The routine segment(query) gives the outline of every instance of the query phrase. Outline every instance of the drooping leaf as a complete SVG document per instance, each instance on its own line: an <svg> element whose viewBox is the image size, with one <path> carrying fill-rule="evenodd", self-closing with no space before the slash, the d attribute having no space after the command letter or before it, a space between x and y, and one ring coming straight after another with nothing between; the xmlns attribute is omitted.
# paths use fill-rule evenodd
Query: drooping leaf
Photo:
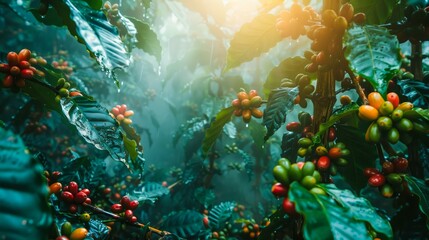
<svg viewBox="0 0 429 240"><path fill-rule="evenodd" d="M165 187L158 183L152 182L148 182L143 185L141 189L135 189L132 193L128 193L132 198L137 200L140 202L149 202L153 203L160 197L164 195L168 195L170 191L169 190L169 189Z"/></svg>
<svg viewBox="0 0 429 240"><path fill-rule="evenodd" d="M256 121L251 120L249 124L249 128L250 134L252 138L255 145L261 150L264 144L264 141L262 136L265 136L266 134L266 130L263 125Z"/></svg>
<svg viewBox="0 0 429 240"><path fill-rule="evenodd" d="M95 240L104 240L108 239L109 235L109 230L106 225L102 222L98 220L96 220L90 219L90 220L88 223L89 226L88 231L86 238L91 238Z"/></svg>
<svg viewBox="0 0 429 240"><path fill-rule="evenodd" d="M397 82L397 84L401 90L401 95L405 96L409 102L413 103L414 107L427 108L429 107L429 86L427 83L415 80L401 80Z"/></svg>
<svg viewBox="0 0 429 240"><path fill-rule="evenodd" d="M83 1L87 2L88 5L95 10L97 10L101 9L103 2L102 0L85 0Z"/></svg>
<svg viewBox="0 0 429 240"><path fill-rule="evenodd" d="M369 26L356 26L349 28L345 36L344 43L346 47L345 56L349 63L350 68L357 74L370 81L373 87L383 95L385 95L387 88L387 83L399 69L401 65L401 60L399 43L396 37L390 34L386 28L368 25Z"/></svg>
<svg viewBox="0 0 429 240"><path fill-rule="evenodd" d="M298 87L294 88L279 88L272 90L269 96L267 106L264 111L263 120L263 125L265 125L267 129L267 133L264 138L264 142L269 138L285 123L286 119L287 111L292 110L294 105L293 101L298 94Z"/></svg>
<svg viewBox="0 0 429 240"><path fill-rule="evenodd" d="M180 237L188 239L199 236L203 232L205 228L203 222L203 216L201 213L191 210L186 210L184 211L174 212L170 214L162 224L162 229L172 233L176 234Z"/></svg>
<svg viewBox="0 0 429 240"><path fill-rule="evenodd" d="M74 181L80 183L82 187L90 189L99 186L103 176L105 167L105 161L97 161L89 156L81 156L83 157L78 156L68 161L63 168L60 178L62 182L67 182Z"/></svg>
<svg viewBox="0 0 429 240"><path fill-rule="evenodd" d="M123 69L129 66L130 62L130 56L126 49L126 48L120 37L117 29L109 23L104 13L100 10L95 10L88 5L88 3L82 0L73 1L69 0L63 1L53 1L51 3L62 18L62 20L68 28L71 34L76 37L78 41L85 44L89 52L96 58L102 69L106 71L110 77L115 69Z"/></svg>
<svg viewBox="0 0 429 240"><path fill-rule="evenodd" d="M375 145L370 143L366 142L365 137L365 133L367 125L356 128L339 124L334 127L336 127L336 134L338 142L343 142L350 151L350 155L344 158L348 159L348 164L346 166L338 168L338 170L340 173L356 192L358 192L367 185L367 179L363 178L362 176L364 168L371 167L375 167L375 162L378 157L377 151Z"/></svg>
<svg viewBox="0 0 429 240"><path fill-rule="evenodd" d="M228 49L227 62L224 72L225 71L238 66L245 62L249 61L267 51L273 47L282 39L275 26L277 16L270 14L262 13L250 22L243 25L239 31L235 35L231 42L230 48Z"/></svg>
<svg viewBox="0 0 429 240"><path fill-rule="evenodd" d="M59 104L55 101L56 94L49 86L49 84L42 80L38 80L34 79L35 80L27 80L25 86L22 90L32 98L42 104L46 107L52 110L59 112L61 112L61 108Z"/></svg>
<svg viewBox="0 0 429 240"><path fill-rule="evenodd" d="M230 121L233 114L234 109L231 105L231 107L225 108L220 111L216 116L215 120L211 123L210 127L206 130L204 139L202 143L202 150L204 155L206 155L217 139L221 133L223 128L226 123Z"/></svg>
<svg viewBox="0 0 429 240"><path fill-rule="evenodd" d="M426 217L426 226L428 230L429 228L429 186L423 180L416 178L412 176L405 175L404 177L407 182L411 192L418 196L419 198L419 207L421 211Z"/></svg>
<svg viewBox="0 0 429 240"><path fill-rule="evenodd" d="M319 130L317 134L317 135L321 135L332 126L339 121L344 118L353 116L357 117L356 113L357 114L359 106L357 103L353 103L346 105L337 111L333 113L333 114L329 119L328 121L321 124L320 123Z"/></svg>
<svg viewBox="0 0 429 240"><path fill-rule="evenodd" d="M53 219L47 203L48 194L46 181L43 177L43 167L33 159L29 155L21 139L10 132L0 128L0 200L1 204L0 209L0 217L1 221L0 230L0 234L1 238L5 239L24 240L30 237L34 239L47 239L49 230Z"/></svg>
<svg viewBox="0 0 429 240"><path fill-rule="evenodd" d="M349 2L354 6L355 12L361 12L365 13L366 17L366 23L376 25L385 23L391 15L394 8L397 4L398 0L380 0L376 1L368 0L352 0Z"/></svg>
<svg viewBox="0 0 429 240"><path fill-rule="evenodd" d="M382 217L377 213L376 209L372 206L368 200L362 197L356 197L351 191L338 189L335 185L331 184L323 185L324 190L332 197L343 207L349 209L351 215L355 220L360 221L364 221L371 225L372 228L378 233L383 234L386 238L391 239L393 238L393 234L392 229L388 220Z"/></svg>
<svg viewBox="0 0 429 240"><path fill-rule="evenodd" d="M126 161L122 135L117 122L109 114L108 110L100 105L97 101L89 100L88 98L79 96L66 99L61 99L61 103L62 111L69 121L69 123L75 126L80 134L88 143L92 144L99 149L108 151L112 158L125 164L129 167L129 165Z"/></svg>
<svg viewBox="0 0 429 240"><path fill-rule="evenodd" d="M40 13L38 9L31 9L29 10L33 15L35 19L44 24L48 26L54 25L52 26L62 27L64 24L57 12L54 8L49 8L47 13L44 16L40 15Z"/></svg>
<svg viewBox="0 0 429 240"><path fill-rule="evenodd" d="M291 57L293 58L288 58L284 60L277 66L271 70L264 84L264 93L267 97L272 89L280 87L282 78L294 79L297 74L306 72L304 70L305 66L311 61L301 57Z"/></svg>
<svg viewBox="0 0 429 240"><path fill-rule="evenodd" d="M215 206L210 210L208 218L209 220L209 225L212 229L216 230L223 229L224 226L226 221L232 216L233 210L237 203L233 202L223 202L218 205Z"/></svg>
<svg viewBox="0 0 429 240"><path fill-rule="evenodd" d="M360 221L354 218L349 208L340 206L332 199L326 196L322 195L313 194L303 187L297 182L293 182L290 186L288 195L291 202L295 202L296 210L304 216L303 234L305 239L316 239L320 240L329 239L373 239L369 234L364 221Z"/></svg>
<svg viewBox="0 0 429 240"><path fill-rule="evenodd" d="M134 25L137 30L137 32L136 36L137 40L136 47L140 48L141 49L145 52L153 56L155 56L158 61L160 61L161 57L162 49L159 41L155 32L150 28L149 24L146 23L139 20L135 18L129 17L126 18L131 21Z"/></svg>
<svg viewBox="0 0 429 240"><path fill-rule="evenodd" d="M257 239L260 240L273 239L272 237L272 233L281 228L284 227L287 220L288 216L284 211L282 207L281 206L278 210L269 217L270 223L269 225L261 229L261 231Z"/></svg>
<svg viewBox="0 0 429 240"><path fill-rule="evenodd" d="M301 137L301 133L289 132L283 134L281 146L282 152L281 157L287 158L288 159L294 162L297 158L297 152L299 148L298 141Z"/></svg>

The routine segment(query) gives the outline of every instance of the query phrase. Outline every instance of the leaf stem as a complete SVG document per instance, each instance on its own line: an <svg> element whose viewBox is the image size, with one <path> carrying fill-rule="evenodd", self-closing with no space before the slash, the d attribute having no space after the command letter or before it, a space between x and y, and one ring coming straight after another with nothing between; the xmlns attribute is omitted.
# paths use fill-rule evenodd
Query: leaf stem
<svg viewBox="0 0 429 240"><path fill-rule="evenodd" d="M385 161L384 155L382 147L380 143L377 143L376 145L378 156L379 154L380 164L380 165L384 165L383 164Z"/></svg>
<svg viewBox="0 0 429 240"><path fill-rule="evenodd" d="M345 69L347 73L348 73L354 84L356 91L361 99L362 99L364 105L365 103L365 105L369 104L369 102L359 82L359 81L355 75L347 65L345 68Z"/></svg>

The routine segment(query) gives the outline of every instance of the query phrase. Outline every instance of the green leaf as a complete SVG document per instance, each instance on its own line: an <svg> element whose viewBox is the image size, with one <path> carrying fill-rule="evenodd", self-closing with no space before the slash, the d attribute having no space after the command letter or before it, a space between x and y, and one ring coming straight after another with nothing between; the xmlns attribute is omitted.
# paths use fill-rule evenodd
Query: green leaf
<svg viewBox="0 0 429 240"><path fill-rule="evenodd" d="M347 31L344 41L346 48L345 56L349 63L350 68L357 74L370 81L373 87L383 95L386 94L388 82L395 74L399 69L401 65L401 60L399 43L396 37L390 34L386 28L375 26L354 26Z"/></svg>
<svg viewBox="0 0 429 240"><path fill-rule="evenodd" d="M427 121L429 121L429 109L415 108L414 108L411 110L416 112L423 118Z"/></svg>
<svg viewBox="0 0 429 240"><path fill-rule="evenodd" d="M100 10L103 4L103 1L101 0L84 0L89 6L95 10Z"/></svg>
<svg viewBox="0 0 429 240"><path fill-rule="evenodd" d="M91 219L90 220L88 223L89 227L88 230L89 230L87 235L85 238L99 239L102 240L108 239L109 231L109 230L105 224L99 220L95 220Z"/></svg>
<svg viewBox="0 0 429 240"><path fill-rule="evenodd" d="M234 109L231 105L231 107L225 108L220 111L216 116L215 120L211 123L210 127L206 130L204 140L203 138L202 146L202 150L204 155L206 155L217 139L222 132L222 130L225 124L230 121L234 111Z"/></svg>
<svg viewBox="0 0 429 240"><path fill-rule="evenodd" d="M293 58L288 58L284 60L277 66L271 70L264 84L264 93L267 97L272 89L280 87L282 78L294 79L297 74L306 72L304 70L305 66L311 61L301 57L291 57Z"/></svg>
<svg viewBox="0 0 429 240"><path fill-rule="evenodd" d="M0 128L0 203L0 215L1 223L0 228L1 238L6 239L22 240L29 239L29 235L33 239L48 239L48 233L53 219L47 203L48 192L46 182L43 176L43 167L28 155L27 151L20 137L13 134L13 133Z"/></svg>
<svg viewBox="0 0 429 240"><path fill-rule="evenodd" d="M78 96L66 99L61 99L61 103L62 111L69 121L69 123L75 126L80 134L88 143L92 144L97 148L101 150L107 150L112 158L115 160L123 162L127 167L130 167L126 161L122 135L117 122L109 114L108 110L100 105L97 101L94 101L87 98Z"/></svg>
<svg viewBox="0 0 429 240"><path fill-rule="evenodd" d="M267 106L264 111L263 120L263 125L265 125L267 129L267 133L264 138L264 141L268 140L285 122L286 120L287 111L293 109L294 105L293 101L298 94L298 87L294 88L279 88L272 90L269 96Z"/></svg>
<svg viewBox="0 0 429 240"><path fill-rule="evenodd" d="M288 194L290 201L294 202L298 213L304 214L304 223L303 227L304 235L304 239L330 240L345 239L372 239L367 230L364 222L356 220L351 213L350 209L339 205L332 199L326 196L322 195L313 194L303 187L297 182L293 182L290 186Z"/></svg>
<svg viewBox="0 0 429 240"><path fill-rule="evenodd" d="M405 96L409 102L413 103L414 108L415 107L428 108L429 106L429 85L426 83L421 81L415 80L400 80L402 81L397 81L397 85L400 87L400 91L401 95Z"/></svg>
<svg viewBox="0 0 429 240"><path fill-rule="evenodd" d="M265 227L262 228L260 234L259 234L257 239L259 240L263 240L272 239L272 238L271 234L281 227L285 226L286 221L287 219L287 215L284 211L282 207L281 206L278 210L269 217L270 224Z"/></svg>
<svg viewBox="0 0 429 240"><path fill-rule="evenodd" d="M126 49L126 48L120 37L117 29L109 23L104 13L100 10L98 11L91 8L85 1L81 0L72 1L70 0L66 0L62 1L52 1L52 4L67 27L72 35L76 37L79 42L85 44L90 54L96 58L102 69L106 71L110 77L111 73L117 82L113 70L120 68L123 69L129 66L130 62L130 56Z"/></svg>
<svg viewBox="0 0 429 240"><path fill-rule="evenodd" d="M378 157L376 146L373 144L368 143L365 139L365 132L368 125L361 126L360 128L356 128L344 125L336 124L336 130L337 142L343 142L350 151L350 155L345 158L348 160L348 165L338 168L338 170L340 173L356 192L358 192L367 185L367 180L362 176L364 168L375 167L375 162Z"/></svg>
<svg viewBox="0 0 429 240"><path fill-rule="evenodd" d="M353 103L347 105L343 107L332 115L327 122L320 124L318 133L316 134L320 136L326 132L329 128L342 119L348 117L353 116L357 117L359 106L358 104L353 102Z"/></svg>
<svg viewBox="0 0 429 240"><path fill-rule="evenodd" d="M51 87L50 89L50 84L49 84L44 81L40 81L35 79L31 79L26 81L26 84L22 91L28 94L28 95L35 100L41 103L46 107L52 110L54 110L60 113L61 113L61 109L60 104L59 104L55 101L56 93Z"/></svg>
<svg viewBox="0 0 429 240"><path fill-rule="evenodd" d="M255 145L261 150L262 150L264 143L264 141L262 137L266 135L266 130L264 126L258 122L253 120L252 119L249 123L249 128L250 134L252 138Z"/></svg>
<svg viewBox="0 0 429 240"><path fill-rule="evenodd" d="M371 0L351 0L350 2L354 7L356 13L361 12L365 13L366 17L366 23L375 25L384 23L388 20L391 15L394 8L397 4L399 0L379 0L375 1Z"/></svg>
<svg viewBox="0 0 429 240"><path fill-rule="evenodd" d="M335 185L331 184L323 185L323 189L332 197L343 207L349 210L351 215L355 220L367 222L377 233L383 234L386 238L391 239L393 238L393 234L392 229L388 220L382 217L377 213L376 209L372 206L368 200L362 197L356 197L351 191L338 189Z"/></svg>
<svg viewBox="0 0 429 240"><path fill-rule="evenodd" d="M157 37L156 33L150 28L149 24L148 24L137 19L132 17L127 17L127 19L131 21L134 25L137 30L137 34L136 36L137 40L136 47L141 49L145 52L153 56L155 56L158 61L160 61L161 57L162 50L160 42Z"/></svg>
<svg viewBox="0 0 429 240"><path fill-rule="evenodd" d="M41 15L40 14L39 9L36 9L34 8L29 10L38 21L48 26L56 26L60 27L64 26L64 24L57 12L54 8L49 8L47 14L43 16Z"/></svg>
<svg viewBox="0 0 429 240"><path fill-rule="evenodd" d="M218 205L215 206L211 209L210 210L208 218L209 220L209 226L214 230L219 230L224 228L226 221L227 221L231 218L233 211L233 210L237 204L234 202L223 202Z"/></svg>
<svg viewBox="0 0 429 240"><path fill-rule="evenodd" d="M280 34L275 27L277 16L270 14L262 13L249 23L244 24L231 41L231 44L227 54L227 63L224 71L225 71L238 66L245 62L249 61L267 51L273 47L282 40Z"/></svg>
<svg viewBox="0 0 429 240"><path fill-rule="evenodd" d="M414 177L412 176L405 175L404 177L408 184L410 191L419 197L419 207L422 213L426 215L426 226L428 230L429 228L429 188L425 181Z"/></svg>
<svg viewBox="0 0 429 240"><path fill-rule="evenodd" d="M174 212L170 214L162 224L162 229L172 233L176 234L181 237L188 239L197 239L200 232L204 230L204 226L203 221L204 216L200 213L192 210L186 210L184 211ZM203 239L205 238L200 238Z"/></svg>
<svg viewBox="0 0 429 240"><path fill-rule="evenodd" d="M156 203L154 202L158 200L158 198L162 196L167 195L171 192L170 191L167 187L165 187L158 183L152 182L146 182L141 189L136 189L131 193L128 194L132 199L136 199L140 202L147 202Z"/></svg>

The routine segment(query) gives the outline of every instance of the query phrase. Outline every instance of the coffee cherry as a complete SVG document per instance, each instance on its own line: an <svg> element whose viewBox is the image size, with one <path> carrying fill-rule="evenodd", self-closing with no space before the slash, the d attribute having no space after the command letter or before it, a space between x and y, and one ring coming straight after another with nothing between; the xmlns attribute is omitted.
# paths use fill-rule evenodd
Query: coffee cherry
<svg viewBox="0 0 429 240"><path fill-rule="evenodd" d="M136 216L132 216L129 220L130 223L134 223L137 222L137 217Z"/></svg>
<svg viewBox="0 0 429 240"><path fill-rule="evenodd" d="M88 230L85 228L78 228L76 229L72 232L70 236L70 240L81 240L85 239L88 234Z"/></svg>
<svg viewBox="0 0 429 240"><path fill-rule="evenodd" d="M7 59L9 66L17 66L19 64L19 60L18 55L16 52L9 52L7 55Z"/></svg>
<svg viewBox="0 0 429 240"><path fill-rule="evenodd" d="M33 77L34 76L34 72L32 70L28 69L23 69L21 72L21 77L25 79L29 79Z"/></svg>
<svg viewBox="0 0 429 240"><path fill-rule="evenodd" d="M354 14L354 7L350 3L346 3L341 6L339 13L339 15L344 17L348 22L352 21Z"/></svg>
<svg viewBox="0 0 429 240"><path fill-rule="evenodd" d="M62 186L60 182L57 182L52 184L49 186L50 192L49 190L50 194L56 194L60 192L62 188Z"/></svg>
<svg viewBox="0 0 429 240"><path fill-rule="evenodd" d="M288 188L281 184L281 183L277 183L273 185L271 189L272 194L277 197L281 197L286 196L288 192Z"/></svg>
<svg viewBox="0 0 429 240"><path fill-rule="evenodd" d="M119 213L123 211L123 208L121 204L113 204L111 207L111 211L114 213Z"/></svg>
<svg viewBox="0 0 429 240"><path fill-rule="evenodd" d="M283 210L288 214L292 216L297 214L295 207L295 204L288 199L290 198L285 198L282 204Z"/></svg>
<svg viewBox="0 0 429 240"><path fill-rule="evenodd" d="M88 197L90 194L90 190L86 188L82 189L81 192L84 192Z"/></svg>
<svg viewBox="0 0 429 240"><path fill-rule="evenodd" d="M18 60L21 62L22 61L28 61L31 57L31 51L27 49L23 49L19 52L18 56Z"/></svg>
<svg viewBox="0 0 429 240"><path fill-rule="evenodd" d="M83 222L89 222L91 217L90 214L86 213L82 213L79 218L81 218L79 219Z"/></svg>
<svg viewBox="0 0 429 240"><path fill-rule="evenodd" d="M93 203L92 202L92 201L89 197L85 199L84 203L89 204Z"/></svg>
<svg viewBox="0 0 429 240"><path fill-rule="evenodd" d="M317 169L321 170L321 171L329 169L330 165L330 161L329 157L325 156L321 156L318 160L316 164L317 165Z"/></svg>
<svg viewBox="0 0 429 240"><path fill-rule="evenodd" d="M125 218L130 219L133 217L133 211L128 209L129 210L125 210L124 214Z"/></svg>
<svg viewBox="0 0 429 240"><path fill-rule="evenodd" d="M394 164L392 162L386 161L382 164L382 168L383 174L385 174L386 175L394 172L395 171Z"/></svg>
<svg viewBox="0 0 429 240"><path fill-rule="evenodd" d="M123 207L127 209L128 209L130 202L130 198L127 196L123 196L120 202Z"/></svg>
<svg viewBox="0 0 429 240"><path fill-rule="evenodd" d="M13 76L9 75L6 75L4 79L3 80L3 85L5 88L9 88L13 86L14 81L13 80Z"/></svg>
<svg viewBox="0 0 429 240"><path fill-rule="evenodd" d="M71 192L67 191L63 191L61 195L61 197L64 201L69 203L73 202L74 198L74 196Z"/></svg>
<svg viewBox="0 0 429 240"><path fill-rule="evenodd" d="M69 212L73 214L78 212L78 206L75 204L71 204L69 207Z"/></svg>
<svg viewBox="0 0 429 240"><path fill-rule="evenodd" d="M362 24L364 23L366 19L366 15L363 13L358 13L354 15L353 18L353 22L355 22L357 24Z"/></svg>
<svg viewBox="0 0 429 240"><path fill-rule="evenodd" d="M70 239L66 236L59 236L54 240L68 240Z"/></svg>
<svg viewBox="0 0 429 240"><path fill-rule="evenodd" d="M373 187L379 187L383 185L384 185L385 181L385 179L384 175L380 174L376 174L372 176L368 179L368 184Z"/></svg>
<svg viewBox="0 0 429 240"><path fill-rule="evenodd" d="M71 181L68 186L68 191L72 193L74 195L76 195L78 192L78 184L76 182L72 181Z"/></svg>
<svg viewBox="0 0 429 240"><path fill-rule="evenodd" d="M132 200L134 201L130 201L128 208L128 209L133 210L137 209L138 205L139 207L139 202L136 200Z"/></svg>
<svg viewBox="0 0 429 240"><path fill-rule="evenodd" d="M342 95L340 98L340 102L343 106L346 105L350 104L352 100L351 100L350 96L346 95Z"/></svg>
<svg viewBox="0 0 429 240"><path fill-rule="evenodd" d="M86 193L81 191L77 193L74 198L74 201L79 204L83 203L87 199L87 195L85 194Z"/></svg>
<svg viewBox="0 0 429 240"><path fill-rule="evenodd" d="M12 66L10 69L10 73L12 76L16 76L20 75L21 71L19 67L17 66Z"/></svg>
<svg viewBox="0 0 429 240"><path fill-rule="evenodd" d="M402 157L398 157L393 163L394 164L395 172L401 173L405 173L407 171L408 167L408 161L407 159Z"/></svg>

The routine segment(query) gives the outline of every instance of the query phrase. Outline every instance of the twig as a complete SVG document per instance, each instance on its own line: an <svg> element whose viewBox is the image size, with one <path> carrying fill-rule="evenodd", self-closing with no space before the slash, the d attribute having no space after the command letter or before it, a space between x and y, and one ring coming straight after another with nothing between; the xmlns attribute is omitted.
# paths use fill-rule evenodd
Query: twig
<svg viewBox="0 0 429 240"><path fill-rule="evenodd" d="M383 150L380 143L377 143L376 145L378 156L379 154L380 161L380 163L382 166L385 161Z"/></svg>
<svg viewBox="0 0 429 240"><path fill-rule="evenodd" d="M397 156L397 153L387 141L382 141L381 143L383 148L389 155L390 156Z"/></svg>
<svg viewBox="0 0 429 240"><path fill-rule="evenodd" d="M348 66L345 69L347 73L348 73L352 80L355 86L356 91L362 100L365 105L369 104L368 100L357 78Z"/></svg>

